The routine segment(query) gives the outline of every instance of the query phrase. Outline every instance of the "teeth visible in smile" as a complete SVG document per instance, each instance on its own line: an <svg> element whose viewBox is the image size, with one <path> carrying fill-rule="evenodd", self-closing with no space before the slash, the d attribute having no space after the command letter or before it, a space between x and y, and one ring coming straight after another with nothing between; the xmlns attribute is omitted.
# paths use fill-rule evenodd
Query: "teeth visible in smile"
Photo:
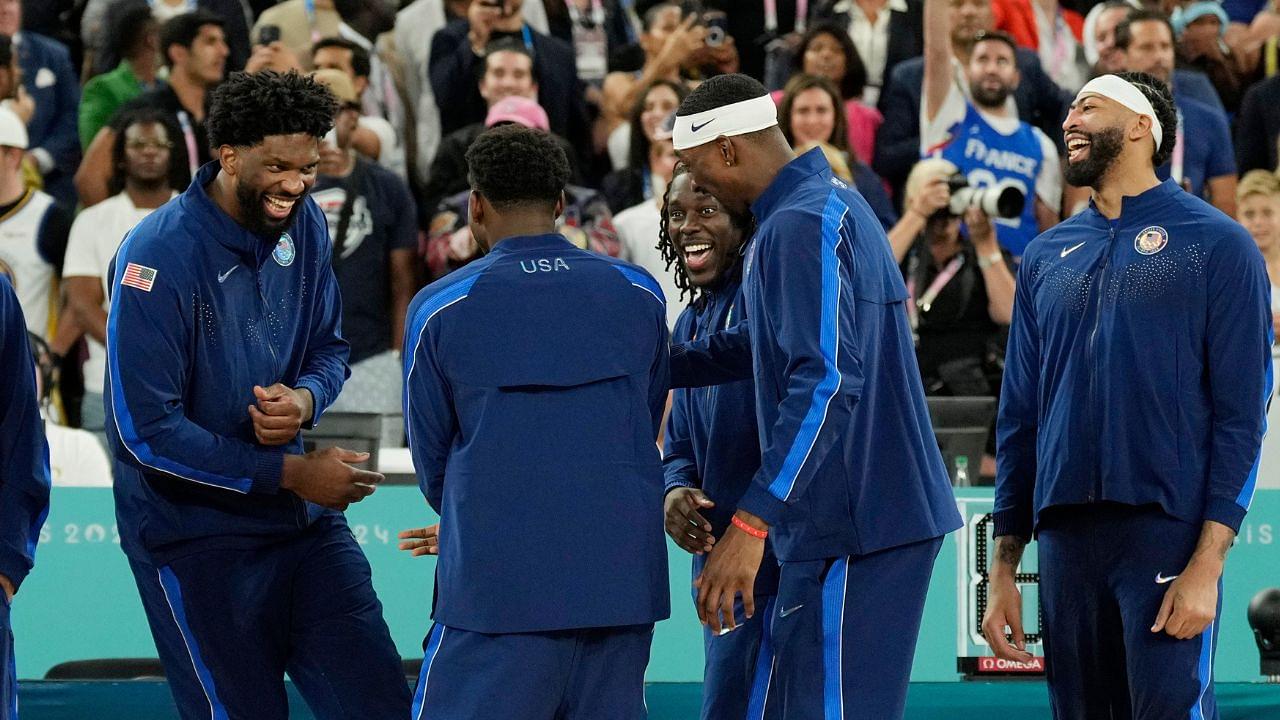
<svg viewBox="0 0 1280 720"><path fill-rule="evenodd" d="M286 209L291 208L294 203L292 200L288 201L281 200L268 196L266 201L274 207L281 209Z"/></svg>
<svg viewBox="0 0 1280 720"><path fill-rule="evenodd" d="M1068 141L1067 146L1068 150L1073 151L1079 150L1089 145L1089 141L1082 139L1075 139Z"/></svg>
<svg viewBox="0 0 1280 720"><path fill-rule="evenodd" d="M711 249L711 244L693 244L685 247L686 254L697 254Z"/></svg>

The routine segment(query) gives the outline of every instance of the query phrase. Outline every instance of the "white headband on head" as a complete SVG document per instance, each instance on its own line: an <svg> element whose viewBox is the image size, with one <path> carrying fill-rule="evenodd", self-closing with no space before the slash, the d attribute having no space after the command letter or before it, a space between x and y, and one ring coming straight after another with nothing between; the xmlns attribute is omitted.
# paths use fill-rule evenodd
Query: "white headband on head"
<svg viewBox="0 0 1280 720"><path fill-rule="evenodd" d="M1115 75L1105 74L1087 82L1076 96L1077 103L1085 94L1095 94L1112 100L1138 114L1148 116L1151 122L1151 129L1156 151L1160 148L1163 134L1162 126L1149 99L1137 86Z"/></svg>
<svg viewBox="0 0 1280 720"><path fill-rule="evenodd" d="M675 150L686 150L711 141L718 137L730 137L758 131L777 125L777 108L768 94L759 97L726 105L706 111L685 116L676 115L672 138Z"/></svg>

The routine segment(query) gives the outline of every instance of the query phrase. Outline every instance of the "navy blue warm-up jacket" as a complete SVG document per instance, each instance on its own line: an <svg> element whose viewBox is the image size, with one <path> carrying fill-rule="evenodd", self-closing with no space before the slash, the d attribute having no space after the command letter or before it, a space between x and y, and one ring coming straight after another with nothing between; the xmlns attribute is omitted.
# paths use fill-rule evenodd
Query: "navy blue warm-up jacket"
<svg viewBox="0 0 1280 720"><path fill-rule="evenodd" d="M247 408L256 402L252 387L279 384L311 390L314 400L313 425L338 394L347 376L348 345L340 336L341 299L331 267L331 243L324 214L309 197L303 200L293 224L276 240L251 234L218 207L204 190L220 169L212 162L201 169L187 190L140 222L125 238L112 265L107 333L106 422L108 439L116 459L115 495L123 549L133 557L157 563L200 549L253 547L302 530L328 511L280 488L284 453L302 454L301 436L282 447L258 445Z"/></svg>
<svg viewBox="0 0 1280 720"><path fill-rule="evenodd" d="M1168 180L1138 196L1124 198L1119 219L1109 220L1092 207L1039 236L1028 248L1019 271L998 423L998 470L994 519L996 534L1030 538L1042 510L1052 506L1108 501L1132 505L1159 504L1167 514L1194 524L1211 519L1237 531L1253 497L1272 379L1270 287L1264 261L1248 233L1226 215Z"/></svg>
<svg viewBox="0 0 1280 720"><path fill-rule="evenodd" d="M615 259L579 250L558 234L505 238L485 256L421 290L409 309L404 353L406 429L414 463L426 499L441 516L435 620L445 626L483 633L511 633L646 624L669 616L669 597L663 513L663 474L656 440L667 396L669 352L664 300L658 283L643 270Z"/></svg>
<svg viewBox="0 0 1280 720"><path fill-rule="evenodd" d="M32 568L39 534L47 515L50 491L49 455L37 398L34 362L29 348L26 324L17 298L8 277L0 273L0 367L4 378L0 385L0 571L17 589Z"/></svg>
<svg viewBox="0 0 1280 720"><path fill-rule="evenodd" d="M703 384L754 375L763 463L738 507L769 521L778 558L785 562L858 555L939 537L962 525L928 414L905 306L908 294L884 232L865 200L832 174L823 154L815 149L789 162L751 208L759 226L746 252L743 283L747 320L728 330L673 350L672 373L676 386Z"/></svg>

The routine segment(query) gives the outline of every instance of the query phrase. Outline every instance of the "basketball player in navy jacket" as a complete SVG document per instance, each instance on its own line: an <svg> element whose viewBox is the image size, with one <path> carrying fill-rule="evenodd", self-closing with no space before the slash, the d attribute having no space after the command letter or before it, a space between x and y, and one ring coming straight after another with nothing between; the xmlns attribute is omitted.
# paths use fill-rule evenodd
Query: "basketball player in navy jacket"
<svg viewBox="0 0 1280 720"><path fill-rule="evenodd" d="M202 167L186 192L149 216L126 236L112 265L107 333L106 426L116 461L115 493L122 546L129 559L168 680L183 719L283 720L289 715L283 678L286 670L318 718L402 719L408 710L408 687L371 583L370 569L340 511L372 493L381 476L346 465L367 456L334 448L303 455L299 429L314 425L338 394L347 375L347 344L340 336L341 300L331 266L331 244L324 215L307 194L315 179L319 140L331 127L337 104L328 91L310 78L263 72L233 74L213 96L207 128L219 160Z"/></svg>
<svg viewBox="0 0 1280 720"><path fill-rule="evenodd" d="M470 228L487 255L425 288L411 304L404 351L406 432L420 484L429 503L440 515L435 607L411 718L461 720L640 720L646 716L643 687L654 623L669 616L668 579L662 513L663 474L656 439L668 387L668 339L662 290L647 272L621 261L578 249L555 231L569 169L564 152L548 134L511 124L484 132L466 153L471 179Z"/></svg>
<svg viewBox="0 0 1280 720"><path fill-rule="evenodd" d="M745 253L742 284L747 322L672 352L672 372L677 387L753 376L762 462L696 582L700 617L713 631L735 626L733 607L738 600L754 615L753 584L769 536L782 565L771 623L782 717L901 718L930 573L945 534L962 524L929 420L905 307L906 289L883 230L862 196L834 177L819 151L796 157L777 126L776 108L760 83L744 75L722 75L704 82L682 102L674 124L674 145L696 181L732 212L753 212L759 226Z"/></svg>

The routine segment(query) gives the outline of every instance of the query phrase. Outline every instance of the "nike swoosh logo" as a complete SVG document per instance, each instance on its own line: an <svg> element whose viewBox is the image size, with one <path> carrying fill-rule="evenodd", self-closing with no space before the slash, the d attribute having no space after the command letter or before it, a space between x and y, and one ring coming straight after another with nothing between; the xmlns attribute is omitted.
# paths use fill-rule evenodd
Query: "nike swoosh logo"
<svg viewBox="0 0 1280 720"><path fill-rule="evenodd" d="M1063 258L1067 257L1070 254L1084 245L1088 241L1082 242L1070 248L1065 249L1061 251L1060 257Z"/></svg>
<svg viewBox="0 0 1280 720"><path fill-rule="evenodd" d="M1157 573L1155 580L1156 584L1166 584L1172 581L1178 577L1178 575L1169 576L1165 577L1161 573Z"/></svg>
<svg viewBox="0 0 1280 720"><path fill-rule="evenodd" d="M780 618L788 616L795 612L804 607L804 603L790 608L785 608L780 611L779 616Z"/></svg>
<svg viewBox="0 0 1280 720"><path fill-rule="evenodd" d="M690 124L691 132L696 133L698 132L712 122L714 122L715 118L713 118L705 122L700 125Z"/></svg>
<svg viewBox="0 0 1280 720"><path fill-rule="evenodd" d="M239 266L234 266L223 273L219 273L217 277L220 284L224 282Z"/></svg>

